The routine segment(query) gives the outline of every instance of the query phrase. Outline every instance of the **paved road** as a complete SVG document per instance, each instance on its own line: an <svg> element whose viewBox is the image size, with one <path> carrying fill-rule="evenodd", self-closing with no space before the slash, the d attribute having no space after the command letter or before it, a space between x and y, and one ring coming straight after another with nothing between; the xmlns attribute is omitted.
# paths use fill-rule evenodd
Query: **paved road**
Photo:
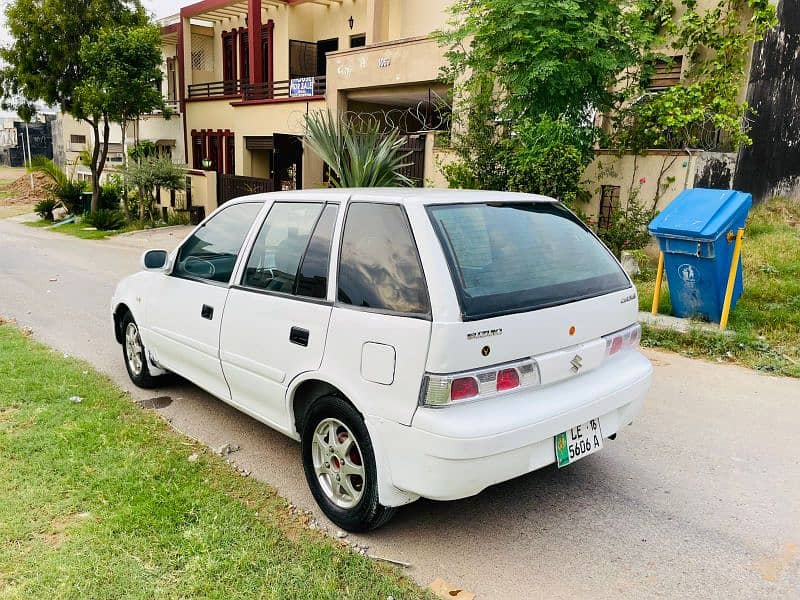
<svg viewBox="0 0 800 600"><path fill-rule="evenodd" d="M602 451L565 470L547 469L494 487L473 498L455 502L421 501L403 509L385 529L356 539L371 546L371 552L413 563L408 573L425 586L438 576L478 593L479 599L554 598L711 598L800 597L800 381L767 377L739 367L704 363L669 354L650 353L656 367L655 385L641 418ZM234 460L300 507L311 509L324 522L305 485L296 444L191 386L181 383L163 391L145 393L130 386L108 320L108 302L115 280L136 269L142 245L176 245L180 232L155 234L144 243L139 237L92 243L6 221L0 221L0 313L34 329L35 337L67 353L88 359L139 400L166 393L175 400L162 411L181 430L213 447L229 441L242 445Z"/></svg>

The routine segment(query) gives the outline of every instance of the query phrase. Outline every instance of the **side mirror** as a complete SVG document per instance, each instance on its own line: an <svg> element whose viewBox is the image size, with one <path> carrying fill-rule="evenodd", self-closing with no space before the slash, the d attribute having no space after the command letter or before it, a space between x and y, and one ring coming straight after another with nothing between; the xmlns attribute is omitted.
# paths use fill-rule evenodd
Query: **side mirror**
<svg viewBox="0 0 800 600"><path fill-rule="evenodd" d="M168 269L169 255L166 250L147 250L142 256L141 265L144 270L153 271L165 271Z"/></svg>

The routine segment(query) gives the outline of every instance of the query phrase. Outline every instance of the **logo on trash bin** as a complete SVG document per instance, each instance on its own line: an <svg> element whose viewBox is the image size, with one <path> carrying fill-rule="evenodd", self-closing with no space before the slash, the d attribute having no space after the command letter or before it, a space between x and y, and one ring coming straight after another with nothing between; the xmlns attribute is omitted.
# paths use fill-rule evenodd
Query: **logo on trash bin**
<svg viewBox="0 0 800 600"><path fill-rule="evenodd" d="M678 267L678 272L680 277L685 287L694 287L696 283L696 272L693 266L689 264L684 264Z"/></svg>

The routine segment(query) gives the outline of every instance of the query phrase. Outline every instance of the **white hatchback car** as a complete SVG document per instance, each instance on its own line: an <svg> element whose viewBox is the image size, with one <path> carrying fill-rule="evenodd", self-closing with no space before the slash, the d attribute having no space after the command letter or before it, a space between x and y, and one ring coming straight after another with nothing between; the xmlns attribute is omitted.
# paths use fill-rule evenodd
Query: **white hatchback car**
<svg viewBox="0 0 800 600"><path fill-rule="evenodd" d="M598 450L638 413L651 382L652 364L638 351L637 292L617 260L573 214L551 198L524 194L420 189L345 189L270 193L237 199L216 209L173 253L154 249L143 254L143 271L120 282L112 300L114 327L132 381L143 388L157 386L160 376L174 371L247 414L301 442L304 469L310 489L325 514L344 530L365 531L385 523L397 507L423 497L445 501L475 495L486 487L555 463L561 468Z"/></svg>

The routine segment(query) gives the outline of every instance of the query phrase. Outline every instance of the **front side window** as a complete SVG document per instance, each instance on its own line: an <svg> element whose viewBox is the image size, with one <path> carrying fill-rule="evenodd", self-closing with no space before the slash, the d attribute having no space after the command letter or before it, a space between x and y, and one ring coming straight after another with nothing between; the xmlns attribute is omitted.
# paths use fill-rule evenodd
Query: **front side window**
<svg viewBox="0 0 800 600"><path fill-rule="evenodd" d="M180 249L172 275L207 280L226 284L230 279L239 253L246 236L263 205L262 203L243 203L229 206L210 219L191 236Z"/></svg>
<svg viewBox="0 0 800 600"><path fill-rule="evenodd" d="M360 307L406 314L425 315L430 313L427 291L420 261L407 218L400 205L364 203L352 203L348 211L342 241L338 281L338 300L342 303Z"/></svg>
<svg viewBox="0 0 800 600"><path fill-rule="evenodd" d="M308 247L311 238L324 207L323 203L276 203L271 209L255 242L243 276L242 285L257 289L294 295L299 268Z"/></svg>
<svg viewBox="0 0 800 600"><path fill-rule="evenodd" d="M459 297L464 318L470 320L567 303L628 288L631 284L617 261L572 213L556 203L498 203L488 204L462 204L429 206L428 212L446 255Z"/></svg>

